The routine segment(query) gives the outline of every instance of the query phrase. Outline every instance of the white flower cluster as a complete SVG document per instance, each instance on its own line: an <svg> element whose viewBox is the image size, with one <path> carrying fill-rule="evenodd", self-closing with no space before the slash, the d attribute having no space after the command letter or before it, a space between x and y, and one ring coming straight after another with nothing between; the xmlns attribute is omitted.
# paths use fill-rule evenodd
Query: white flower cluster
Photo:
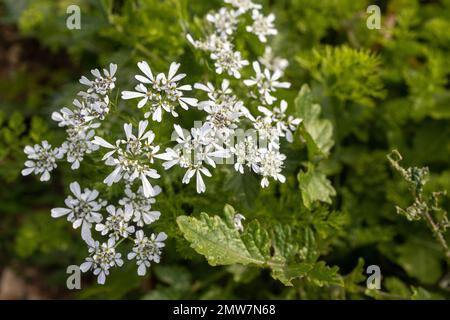
<svg viewBox="0 0 450 320"><path fill-rule="evenodd" d="M241 69L249 64L248 60L243 59L241 52L235 49L234 41L239 24L246 21L245 15L251 12L252 24L246 25L245 30L257 36L261 43L267 43L268 37L278 34L277 30L274 25L275 15L271 14L264 16L261 11L262 5L253 3L251 0L224 0L230 7L222 7L216 12L211 12L205 16L205 20L212 26L212 30L203 40L194 40L193 36L188 33L187 38L194 47L209 53L214 62L217 74L227 73L230 76L241 79Z"/></svg>
<svg viewBox="0 0 450 320"><path fill-rule="evenodd" d="M197 193L206 192L205 177L212 177L211 169L220 164L233 164L236 171L241 174L258 174L261 178L261 187L268 187L270 178L283 183L286 179L282 173L286 156L280 152L282 139L292 142L294 133L302 120L286 115L288 104L283 99L275 106L277 89L287 89L291 84L280 80L287 65L287 60L274 57L271 47L266 47L263 56L252 62L255 75L243 81L239 81L241 69L251 63L242 59L240 52L234 50L233 39L244 14L251 13L252 24L246 27L247 31L255 34L263 44L268 41L267 37L277 34L273 24L275 15L264 16L261 12L262 6L247 0L224 0L229 6L207 15L206 19L215 29L205 41L195 41L189 36L190 41L199 49L209 51L216 64L217 73L226 73L233 78L223 80L219 85L196 83L193 87L206 97L203 101L184 95L193 90L191 85L179 84L187 75L179 72L180 64L173 62L167 74L161 73L154 75L148 63L142 60L137 65L142 74L135 75L135 79L139 82L134 91L121 91L122 100L138 99L137 108L144 110L144 117L162 123L163 112L169 113L174 117L178 117L177 107L187 110L194 108L204 113L204 118L187 131L175 123L172 139L175 145L162 151L154 132L149 129L149 120L123 124L124 137L112 139L96 136L96 130L109 112L110 106L109 94L115 87L117 66L111 63L108 70L92 70L93 80L82 76L80 83L87 86L87 90L79 93L73 109L65 108L52 114L52 119L66 129L67 137L61 147L53 149L46 140L41 145L27 146L24 151L28 156L22 175L34 173L41 176L41 181L49 181L51 171L55 169L57 161L65 156L73 169L78 169L85 156L101 148L106 150L102 160L112 170L103 181L108 187L120 182L125 193L116 206L100 199L98 190L82 189L77 181L70 184L71 195L66 198L65 207L51 209L51 215L55 218L65 216L75 229L81 227L81 237L88 244L89 255L80 268L85 272L92 270L99 283L104 283L110 268L123 266L122 254L118 250L121 243L128 239L133 245L126 258L136 261L139 275L144 275L152 262L159 263L162 249L168 235L164 233L145 235L143 228L158 220L162 213L152 210L156 196L163 191L153 182L160 178L155 161L161 161L165 171L177 166L185 171L181 183L187 184L195 180ZM237 97L231 84L254 90L244 98ZM235 216L235 227L242 232L243 216ZM102 243L94 238L104 238ZM256 117L250 110L259 113Z"/></svg>
<svg viewBox="0 0 450 320"><path fill-rule="evenodd" d="M111 150L104 155L103 159L106 165L115 167L112 173L105 178L104 183L110 186L114 183L118 182L122 179L128 183L132 183L136 179L140 179L142 183L143 193L146 197L155 196L156 192L147 178L156 179L161 178L156 170L150 167L156 159L168 160L163 154L158 154L160 147L154 143L155 134L150 129L147 132L148 120L139 122L137 135L133 134L133 127L131 123L124 124L124 128L126 139L117 139L114 145L97 135L92 143Z"/></svg>
<svg viewBox="0 0 450 320"><path fill-rule="evenodd" d="M84 76L80 79L80 83L88 86L88 90L77 93L80 98L74 100L72 109L65 107L58 111L53 112L52 119L58 123L59 127L66 127L66 139L59 148L52 149L46 140L42 142L42 146L38 144L34 146L26 146L24 151L28 156L29 160L25 163L26 169L22 170L22 175L28 175L34 172L37 175L42 174L41 181L48 181L50 178L50 172L57 167L56 160L61 159L66 156L67 162L71 163L71 169L74 170L78 169L85 155L97 150L98 146L90 142L95 134L95 129L101 125L97 120L103 120L105 116L109 111L109 107L110 103L108 94L115 86L117 65L110 63L109 70L103 69L103 76L98 69L91 70L94 80L89 80Z"/></svg>
<svg viewBox="0 0 450 320"><path fill-rule="evenodd" d="M159 73L155 78L150 67L147 62L143 61L138 63L138 67L145 75L136 75L135 78L140 82L135 88L136 91L122 91L122 99L132 99L139 98L138 108L146 107L145 119L152 115L152 120L162 122L162 112L163 110L171 114L175 117L178 117L178 113L175 110L177 105L180 105L184 110L188 110L189 106L197 106L197 99L186 97L184 95L184 91L189 91L193 88L189 85L178 86L178 82L184 78L186 74L177 74L180 64L174 62L170 66L167 77L164 73Z"/></svg>
<svg viewBox="0 0 450 320"><path fill-rule="evenodd" d="M293 133L302 120L286 115L287 101L281 101L280 107L275 107L272 111L262 105L258 109L262 114L255 118L233 92L229 80L224 80L219 90L210 83L205 84L195 84L195 88L206 92L209 99L198 103L198 109L203 110L207 115L201 128L194 128L187 134L179 127L175 125L177 147L172 149L168 148L162 157L171 159L163 164L165 170L176 164L183 168L188 169L182 183L188 183L193 175L196 175L198 192L204 192L206 188L201 175L211 176L210 172L205 168L205 163L213 167L217 164L222 164L225 157L227 163L233 163L235 168L239 173L244 174L245 167L262 176L261 186L266 188L269 184L269 177L284 183L285 178L281 173L286 157L279 152L280 146L280 138L285 137L288 141L293 142ZM243 129L249 123L250 129L243 133Z"/></svg>
<svg viewBox="0 0 450 320"><path fill-rule="evenodd" d="M52 217L56 218L66 216L68 221L72 223L74 230L82 225L82 237L88 245L89 254L85 262L81 264L80 269L84 272L91 270L97 277L98 283L104 284L110 268L123 266L122 254L118 252L118 246L125 240L130 240L134 245L128 256L129 261L135 259L138 267L138 274L144 276L151 262L159 263L162 248L167 237L165 233L153 234L146 238L143 229L137 229L151 224L160 218L160 211L150 211L152 205L156 199L145 197L140 187L135 194L131 189L131 185L127 186L125 197L119 201L119 207L108 205L106 201L99 199L99 191L87 189L82 190L78 182L70 183L70 189L73 194L66 198L64 208L55 208L51 210ZM93 238L92 232L93 225L96 232L108 239L101 243ZM105 219L101 212L105 207L107 215Z"/></svg>

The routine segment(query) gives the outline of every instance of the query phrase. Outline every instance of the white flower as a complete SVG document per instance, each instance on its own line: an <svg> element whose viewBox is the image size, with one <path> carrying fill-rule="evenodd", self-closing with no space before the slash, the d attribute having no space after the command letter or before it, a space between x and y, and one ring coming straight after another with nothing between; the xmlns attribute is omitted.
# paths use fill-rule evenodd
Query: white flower
<svg viewBox="0 0 450 320"><path fill-rule="evenodd" d="M229 155L227 149L219 148L211 142L214 138L210 135L211 129L207 124L199 128L192 128L190 133L186 134L180 126L174 124L176 139L178 145L172 149L167 147L166 153L162 155L167 161L163 163L163 167L167 170L176 165L187 170L182 180L182 183L188 184L193 176L196 175L196 188L198 193L202 193L206 191L206 186L203 180L202 174L211 178L211 173L205 166L205 164L216 167L216 159L221 158L227 158Z"/></svg>
<svg viewBox="0 0 450 320"><path fill-rule="evenodd" d="M223 6L218 12L213 12L206 15L206 20L212 23L215 28L217 33L222 36L228 36L232 35L235 31L237 27L238 19L237 20L238 14L235 10L229 10Z"/></svg>
<svg viewBox="0 0 450 320"><path fill-rule="evenodd" d="M115 266L119 266L119 267L123 265L123 261L121 258L121 254L116 252L115 247L115 242L114 238L109 238L107 242L100 245L98 241L91 240L87 241L89 248L89 257L86 258L84 263L80 264L80 269L83 273L93 269L93 274L97 276L97 282L100 284L104 284L107 276L109 275L109 269Z"/></svg>
<svg viewBox="0 0 450 320"><path fill-rule="evenodd" d="M241 78L240 70L245 66L249 65L248 60L242 59L240 51L234 51L230 48L226 49L222 49L211 53L211 58L215 61L216 73L221 74L225 72L230 76L234 76L237 80Z"/></svg>
<svg viewBox="0 0 450 320"><path fill-rule="evenodd" d="M275 107L272 111L262 106L258 107L258 110L261 112L272 121L275 122L280 136L286 136L286 141L293 143L293 134L296 130L298 126L302 121L301 119L295 118L292 116L287 117L286 112L288 105L286 101L282 100L279 108Z"/></svg>
<svg viewBox="0 0 450 320"><path fill-rule="evenodd" d="M267 42L267 36L275 35L278 33L275 27L274 28L275 15L271 13L266 17L258 10L253 10L252 13L253 24L251 26L247 26L246 29L247 31L256 35L259 39L263 43Z"/></svg>
<svg viewBox="0 0 450 320"><path fill-rule="evenodd" d="M91 232L90 230L93 223L98 223L102 220L102 216L99 212L107 203L97 198L99 194L97 190L86 189L82 192L78 182L74 182L70 184L70 189L75 197L68 196L65 201L67 208L55 208L51 210L51 217L56 218L63 216L67 216L67 221L71 222L74 229L82 226L82 238L86 240L91 238Z"/></svg>
<svg viewBox="0 0 450 320"><path fill-rule="evenodd" d="M259 164L260 160L259 149L255 140L252 136L247 136L244 140L236 143L234 147L230 148L231 153L235 156L235 161L234 166L235 170L244 175L244 166L251 168L255 173L259 173Z"/></svg>
<svg viewBox="0 0 450 320"><path fill-rule="evenodd" d="M258 9L258 10L262 9L262 5L253 3L251 0L225 0L225 3L227 3L238 9L239 12L244 13L250 10L254 9Z"/></svg>
<svg viewBox="0 0 450 320"><path fill-rule="evenodd" d="M285 69L289 66L289 64L288 60L274 56L272 48L270 46L266 46L264 53L262 57L258 58L258 61L266 68L273 72L278 71L282 73L284 73Z"/></svg>
<svg viewBox="0 0 450 320"><path fill-rule="evenodd" d="M194 88L204 91L208 93L209 100L199 102L198 108L208 113L206 120L206 122L213 132L212 135L217 135L220 137L226 138L233 135L235 129L238 125L242 116L251 118L249 111L243 104L243 102L238 100L236 96L232 95L232 91L229 87L229 81L225 79L222 83L221 89L215 89L211 82L204 85L199 83L195 84Z"/></svg>
<svg viewBox="0 0 450 320"><path fill-rule="evenodd" d="M262 101L270 105L277 99L270 94L275 91L279 88L283 88L286 89L290 88L291 83L287 82L283 82L277 81L282 77L282 73L278 70L271 74L270 70L266 68L263 73L259 64L257 61L253 62L253 66L255 73L255 77L244 81L245 86L256 86L257 90L261 97Z"/></svg>
<svg viewBox="0 0 450 320"><path fill-rule="evenodd" d="M276 180L281 181L279 182L284 183L286 179L281 173L286 157L285 155L276 150L274 150L270 149L261 149L260 151L261 157L259 174L263 176L261 182L261 186L264 188L268 186L269 182L268 178L271 177Z"/></svg>
<svg viewBox="0 0 450 320"><path fill-rule="evenodd" d="M229 80L225 79L222 82L220 89L216 89L209 81L206 85L200 83L196 83L194 86L195 89L201 90L207 93L210 100L204 101L199 102L197 106L199 110L203 110L204 108L209 106L213 103L220 103L224 102L225 103L231 100L237 99L232 94L232 89L230 88L230 84Z"/></svg>
<svg viewBox="0 0 450 320"><path fill-rule="evenodd" d="M284 137L284 132L280 131L275 122L269 117L258 117L253 123L254 128L256 129L259 136L260 143L267 143L269 147L277 150L280 148L279 139L280 137Z"/></svg>
<svg viewBox="0 0 450 320"><path fill-rule="evenodd" d="M93 129L87 132L84 131L78 132L72 129L67 130L68 135L67 140L62 144L61 148L66 155L68 163L72 163L71 169L75 170L79 168L80 164L83 160L85 154L89 154L99 149L98 145L92 143L91 140L95 133Z"/></svg>
<svg viewBox="0 0 450 320"><path fill-rule="evenodd" d="M83 131L92 128L98 128L101 124L93 122L93 120L103 118L106 113L109 112L109 100L106 95L104 100L100 100L93 103L89 103L88 107L86 100L80 101L77 99L73 100L74 109L70 109L66 107L62 108L58 113L58 111L52 112L52 119L57 122L59 127L69 127L73 130L79 131ZM91 95L95 95L94 93Z"/></svg>
<svg viewBox="0 0 450 320"><path fill-rule="evenodd" d="M138 266L138 275L143 276L146 274L146 268L150 267L151 262L160 263L161 248L165 246L164 242L167 238L167 236L163 231L157 235L151 234L150 238L145 237L143 230L138 230L135 235L134 246L131 251L128 255L129 260L135 259Z"/></svg>
<svg viewBox="0 0 450 320"><path fill-rule="evenodd" d="M129 186L125 190L125 197L119 200L119 204L123 206L130 206L132 209L132 213L133 217L132 221L136 223L138 227L143 227L144 225L148 225L159 219L161 213L158 211L150 211L152 206L156 201L153 197L146 198L141 187L134 193ZM161 192L161 188L155 185L154 190L154 196L157 196Z"/></svg>
<svg viewBox="0 0 450 320"><path fill-rule="evenodd" d="M26 176L32 173L37 175L41 175L40 181L48 181L50 178L50 173L57 167L56 160L62 158L63 154L59 148L52 149L50 144L46 141L42 141L40 146L38 143L34 147L30 146L26 146L24 149L25 154L27 154L29 161L28 159L25 163L26 168L21 171L22 175Z"/></svg>
<svg viewBox="0 0 450 320"><path fill-rule="evenodd" d="M162 122L162 110L171 113L173 117L178 117L178 114L175 110L176 104L180 105L183 109L188 110L189 106L197 106L197 99L184 96L184 92L192 90L191 85L185 85L179 86L178 82L187 76L184 74L177 74L180 64L173 62L170 66L167 76L162 72L155 77L150 67L146 61L138 62L138 66L145 76L139 75L134 76L140 83L135 88L136 91L122 91L122 99L126 100L130 99L141 98L137 105L139 109L147 106L149 111L145 113L145 117L152 115L152 120Z"/></svg>
<svg viewBox="0 0 450 320"><path fill-rule="evenodd" d="M114 76L117 70L117 64L110 63L109 70L103 68L103 77L98 69L91 70L92 75L96 78L94 80L90 80L84 76L80 79L80 83L89 87L87 90L88 93L94 92L101 95L105 95L113 89L114 89L115 85L116 78Z"/></svg>
<svg viewBox="0 0 450 320"><path fill-rule="evenodd" d="M114 183L119 182L123 177L127 182L132 182L139 177L142 183L144 195L147 197L155 196L155 192L148 179L148 178L159 179L160 176L155 169L150 168L149 164L153 164L155 158L166 160L170 159L164 154L158 154L160 147L152 144L155 137L154 133L150 130L146 132L148 121L140 121L137 136L132 133L132 123L124 124L124 129L126 136L126 140L117 140L114 146L102 138L97 136L94 139L93 143L112 150L104 155L103 159L107 165L116 167L109 176L105 178L104 183L110 186Z"/></svg>
<svg viewBox="0 0 450 320"><path fill-rule="evenodd" d="M95 225L95 230L101 232L102 235L107 235L111 238L118 240L121 238L126 238L135 231L134 226L129 224L133 214L131 206L126 206L125 209L119 208L116 209L113 205L109 205L106 209L109 215L103 223L99 223Z"/></svg>
<svg viewBox="0 0 450 320"><path fill-rule="evenodd" d="M90 93L81 91L77 94L83 99L83 101L86 106L82 111L85 117L89 117L96 118L103 120L109 112L109 96L100 96L93 92Z"/></svg>
<svg viewBox="0 0 450 320"><path fill-rule="evenodd" d="M187 39L194 47L203 51L212 52L219 52L223 50L231 50L233 47L233 45L227 37L223 37L214 33L207 36L203 41L199 40L194 40L192 35L188 34Z"/></svg>
<svg viewBox="0 0 450 320"><path fill-rule="evenodd" d="M242 225L242 220L244 220L246 219L242 214L236 213L233 218L233 221L235 229L241 232L245 231L244 230L243 223Z"/></svg>

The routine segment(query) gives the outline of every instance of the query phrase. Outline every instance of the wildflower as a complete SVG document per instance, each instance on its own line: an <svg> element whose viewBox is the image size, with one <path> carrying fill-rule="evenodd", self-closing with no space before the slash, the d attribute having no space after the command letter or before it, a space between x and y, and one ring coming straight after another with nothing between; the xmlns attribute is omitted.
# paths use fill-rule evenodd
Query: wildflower
<svg viewBox="0 0 450 320"><path fill-rule="evenodd" d="M175 148L167 148L166 153L161 156L168 160L162 164L166 171L177 164L181 167L187 169L181 183L188 184L193 176L196 175L196 186L198 194L206 191L206 186L203 179L202 174L208 177L212 176L210 172L205 166L205 163L215 168L216 166L215 158L228 158L228 150L224 149L217 149L212 142L212 138L210 135L211 128L207 124L199 128L192 128L190 133L186 135L181 127L177 125L174 125L176 136L176 140L178 144Z"/></svg>
<svg viewBox="0 0 450 320"><path fill-rule="evenodd" d="M26 146L24 149L25 154L27 154L29 161L28 159L25 163L26 168L21 171L22 175L26 176L32 173L37 175L41 175L40 181L48 181L50 178L50 173L57 167L56 160L62 158L63 154L59 148L52 149L50 144L46 141L42 141L40 146L38 143L34 147L30 146Z"/></svg>
<svg viewBox="0 0 450 320"><path fill-rule="evenodd" d="M223 80L221 87L221 89L215 89L211 82L205 85L197 83L194 87L197 89L204 91L208 93L209 100L199 102L198 106L200 110L202 110L208 113L205 123L212 129L214 135L218 135L226 138L232 135L242 116L249 117L249 111L243 104L243 102L238 100L237 97L232 94L232 91L229 87L229 80Z"/></svg>
<svg viewBox="0 0 450 320"><path fill-rule="evenodd" d="M289 65L289 64L288 60L274 56L272 48L270 46L266 46L264 53L262 57L258 58L258 61L266 68L273 72L278 71L282 73L283 74L285 70Z"/></svg>
<svg viewBox="0 0 450 320"><path fill-rule="evenodd" d="M133 214L132 207L127 205L124 209L120 208L116 209L113 205L109 205L106 209L109 215L103 223L99 223L95 225L95 230L101 232L102 235L109 235L109 237L113 238L117 241L121 238L126 238L135 231L134 226L129 224Z"/></svg>
<svg viewBox="0 0 450 320"><path fill-rule="evenodd" d="M244 13L250 10L255 9L259 10L262 9L262 5L253 3L251 0L225 0L225 3L227 3L231 5L237 9L240 13Z"/></svg>
<svg viewBox="0 0 450 320"><path fill-rule="evenodd" d="M187 39L194 47L203 51L210 52L219 52L225 50L231 50L233 47L233 45L227 37L223 37L214 33L207 36L203 41L199 40L194 40L192 35L188 34Z"/></svg>
<svg viewBox="0 0 450 320"><path fill-rule="evenodd" d="M263 102L271 105L277 99L270 94L275 91L279 88L289 89L291 84L288 82L283 82L277 81L281 78L282 74L279 70L276 71L272 74L267 68L262 72L260 65L256 60L253 64L253 68L255 72L255 77L244 81L245 85L250 87L256 85L257 91L260 95Z"/></svg>
<svg viewBox="0 0 450 320"><path fill-rule="evenodd" d="M142 230L138 230L135 235L134 246L132 249L132 252L128 253L128 259L130 260L135 259L138 266L138 275L143 276L146 274L146 268L150 267L151 262L160 263L161 250L165 245L163 241L167 240L167 236L163 231L157 235L151 234L150 238L147 238Z"/></svg>
<svg viewBox="0 0 450 320"><path fill-rule="evenodd" d="M261 182L261 186L264 188L268 186L269 182L268 178L271 177L276 180L284 183L286 179L281 173L286 157L285 155L280 153L279 151L268 148L268 149L265 148L260 150L261 158L259 168L259 174L263 176Z"/></svg>
<svg viewBox="0 0 450 320"><path fill-rule="evenodd" d="M267 42L267 36L275 35L279 32L274 28L275 15L271 13L266 17L258 10L254 9L252 13L253 24L251 26L247 26L246 29L247 31L256 35L262 43Z"/></svg>
<svg viewBox="0 0 450 320"><path fill-rule="evenodd" d="M258 165L260 160L259 150L257 144L255 140L252 136L248 136L242 141L240 141L230 148L231 153L235 156L235 160L234 167L237 172L244 174L244 167L246 166L253 170L256 174L260 170Z"/></svg>
<svg viewBox="0 0 450 320"><path fill-rule="evenodd" d="M79 82L84 85L88 86L87 92L90 93L94 92L98 94L103 96L115 88L115 83L116 79L114 76L117 70L117 64L110 63L109 70L103 68L103 77L98 69L91 70L91 74L96 78L94 80L90 80L83 75Z"/></svg>
<svg viewBox="0 0 450 320"><path fill-rule="evenodd" d="M89 93L81 91L78 94L83 101L86 106L81 112L87 117L97 118L98 119L103 120L109 112L109 103L110 103L108 95L102 97L97 94L93 92Z"/></svg>
<svg viewBox="0 0 450 320"><path fill-rule="evenodd" d="M104 284L107 276L109 275L109 269L115 266L121 267L123 265L123 261L121 258L121 254L116 252L115 247L115 242L114 238L109 238L107 242L100 245L98 241L91 240L87 241L89 248L89 256L85 260L85 262L80 265L80 269L83 273L93 269L93 274L97 276L97 282L100 284Z"/></svg>
<svg viewBox="0 0 450 320"><path fill-rule="evenodd" d="M62 144L61 148L66 155L68 163L72 163L71 169L74 170L78 169L80 166L80 162L82 162L85 154L89 154L99 149L98 145L92 143L91 140L95 133L93 129L87 132L84 131L78 132L72 129L67 130L68 134L67 140Z"/></svg>
<svg viewBox="0 0 450 320"><path fill-rule="evenodd" d="M288 105L286 101L282 100L279 108L275 107L272 111L262 106L258 107L258 110L264 114L268 118L272 121L275 122L280 136L286 136L286 141L293 143L293 134L302 120L291 116L287 117L286 112Z"/></svg>
<svg viewBox="0 0 450 320"><path fill-rule="evenodd" d="M129 185L125 190L125 197L119 200L119 204L123 206L128 206L132 208L132 214L133 216L132 221L136 223L138 227L143 227L144 225L148 225L159 219L161 213L158 211L150 211L153 205L156 201L153 197L147 198L143 192L142 187L139 188L136 193L132 191ZM154 190L154 197L161 193L161 188L155 185Z"/></svg>
<svg viewBox="0 0 450 320"><path fill-rule="evenodd" d="M159 179L160 177L156 170L151 168L148 164L153 164L155 158L166 160L170 159L163 154L158 154L160 147L152 144L155 136L151 130L147 131L148 121L140 121L137 136L132 133L132 123L124 124L124 129L126 136L126 140L119 140L113 145L97 135L94 139L93 143L112 150L104 155L105 164L111 166L115 166L113 172L105 178L104 183L110 186L114 183L119 182L123 177L127 182L132 182L138 178L141 180L145 197L155 196L155 192L148 179Z"/></svg>
<svg viewBox="0 0 450 320"><path fill-rule="evenodd" d="M279 138L284 136L284 132L280 131L273 119L269 117L257 117L253 123L254 129L256 129L259 136L260 143L267 143L269 147L278 150L280 146L279 143Z"/></svg>
<svg viewBox="0 0 450 320"><path fill-rule="evenodd" d="M136 91L122 91L122 99L126 100L130 99L141 98L137 105L139 109L147 106L149 111L144 114L146 118L152 115L152 120L162 122L162 110L171 113L173 117L178 117L178 114L175 110L176 104L180 105L183 109L188 110L189 106L197 106L197 99L184 96L184 92L192 90L191 85L185 85L179 86L178 82L184 78L187 74L177 74L180 64L173 62L170 66L167 76L162 72L155 77L150 67L146 61L138 62L138 66L145 76L139 75L134 76L140 83L135 88Z"/></svg>
<svg viewBox="0 0 450 320"><path fill-rule="evenodd" d="M249 65L249 62L241 57L241 53L238 51L234 51L230 47L225 49L216 51L211 54L211 58L215 61L216 73L221 74L225 72L230 76L234 76L237 80L241 78L240 70L245 66Z"/></svg>
<svg viewBox="0 0 450 320"><path fill-rule="evenodd" d="M102 201L101 199L97 199L99 194L97 190L86 189L82 192L78 182L72 182L70 185L70 189L75 197L68 196L65 201L67 208L55 208L51 210L51 216L54 218L58 218L63 216L67 216L67 221L71 222L75 230L82 225L82 237L84 240L91 238L91 232L90 230L93 223L99 223L102 219L102 215L98 212L106 205L106 201Z"/></svg>
<svg viewBox="0 0 450 320"><path fill-rule="evenodd" d="M213 12L206 15L206 19L215 27L217 33L223 37L229 36L233 34L237 27L238 20L237 18L238 14L234 10L230 10L224 7L223 7L217 12Z"/></svg>

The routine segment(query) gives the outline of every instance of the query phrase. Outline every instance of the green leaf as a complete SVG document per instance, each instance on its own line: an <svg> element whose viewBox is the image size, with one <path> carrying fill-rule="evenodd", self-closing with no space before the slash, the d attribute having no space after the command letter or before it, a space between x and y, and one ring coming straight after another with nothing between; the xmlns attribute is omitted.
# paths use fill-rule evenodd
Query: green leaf
<svg viewBox="0 0 450 320"><path fill-rule="evenodd" d="M301 191L303 203L307 208L311 208L315 201L319 201L324 202L329 204L333 203L331 197L335 196L336 192L324 173L318 171L310 164L307 171L308 172L300 171L298 175L299 186Z"/></svg>
<svg viewBox="0 0 450 320"><path fill-rule="evenodd" d="M204 256L211 266L239 264L271 269L272 277L280 281L285 285L292 286L292 280L312 274L308 277L315 283L321 285L342 283L337 280L337 268L326 267L324 263L300 260L300 246L294 240L290 227L277 225L271 233L261 227L258 221L254 220L245 226L245 230L241 233L226 221L218 216L209 217L206 213L201 213L199 218L184 216L177 217L178 225L185 238L191 243L191 247L198 253ZM231 215L234 211L230 205L225 208L226 215Z"/></svg>
<svg viewBox="0 0 450 320"><path fill-rule="evenodd" d="M440 295L435 293L432 293L428 291L421 287L413 287L411 288L413 293L411 297L412 300L441 300L445 299Z"/></svg>
<svg viewBox="0 0 450 320"><path fill-rule="evenodd" d="M308 149L309 158L313 158L317 154L327 157L334 143L333 138L333 126L330 120L320 119L321 110L321 106L313 102L313 98L310 89L306 84L301 89L295 101L296 110L297 116L304 120L300 126L300 132L306 141Z"/></svg>
<svg viewBox="0 0 450 320"><path fill-rule="evenodd" d="M429 248L422 244L415 242L410 242L398 247L397 252L398 256L397 261L409 275L417 279L426 284L433 284L437 282L442 275L442 269L439 252Z"/></svg>
<svg viewBox="0 0 450 320"><path fill-rule="evenodd" d="M324 261L320 261L314 265L314 269L313 267L307 276L310 281L317 285L321 287L325 285L334 285L343 286L344 284L342 277L338 273L338 267L336 266L330 267L326 265Z"/></svg>
<svg viewBox="0 0 450 320"><path fill-rule="evenodd" d="M177 218L178 225L185 238L190 242L192 247L199 253L205 256L212 266L223 265L229 265L237 263L248 265L246 264L264 265L265 261L263 256L259 254L253 255L256 251L255 248L249 249L241 238L238 230L230 228L219 216L210 217L205 213L201 213L199 219L193 217L181 216ZM247 239L248 243L252 235L248 234ZM262 240L253 239L254 242Z"/></svg>
<svg viewBox="0 0 450 320"><path fill-rule="evenodd" d="M345 276L345 285L346 289L350 292L356 293L359 291L358 284L364 281L367 277L364 273L364 264L365 262L363 258L359 258L358 261L357 265L349 274Z"/></svg>

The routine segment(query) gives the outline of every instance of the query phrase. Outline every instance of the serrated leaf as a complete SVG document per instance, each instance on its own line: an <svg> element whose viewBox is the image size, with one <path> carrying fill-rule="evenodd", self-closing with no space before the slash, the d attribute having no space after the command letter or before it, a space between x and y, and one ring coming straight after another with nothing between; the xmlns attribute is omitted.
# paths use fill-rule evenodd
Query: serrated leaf
<svg viewBox="0 0 450 320"><path fill-rule="evenodd" d="M264 259L257 255L253 256L242 239L238 230L230 228L219 216L210 217L205 213L201 213L199 219L193 217L181 216L177 218L177 223L185 238L191 243L191 247L201 254L205 256L208 261L212 266L223 265L229 265L237 263L245 265L249 264L264 265Z"/></svg>
<svg viewBox="0 0 450 320"><path fill-rule="evenodd" d="M184 216L177 217L178 225L185 238L191 243L191 247L198 253L204 256L211 266L239 264L271 269L272 277L280 281L285 285L292 286L292 280L307 276L310 272L312 281L321 285L339 283L337 276L337 268L330 268L321 263L317 264L312 261L299 261L300 247L294 240L289 226L275 225L273 232L268 232L260 226L259 222L255 220L246 225L244 231L241 233L219 216L209 216L205 213L201 213L199 218ZM226 217L233 213L232 206L226 206ZM314 271L317 265L319 270Z"/></svg>
<svg viewBox="0 0 450 320"><path fill-rule="evenodd" d="M298 175L299 186L301 191L302 199L304 204L307 208L311 208L313 203L316 201L324 202L329 204L333 203L331 197L335 196L336 192L331 183L327 178L325 174L319 171L310 165L306 172L300 171Z"/></svg>
<svg viewBox="0 0 450 320"><path fill-rule="evenodd" d="M313 158L317 154L327 157L334 143L333 136L333 126L330 120L320 119L321 110L321 106L313 102L313 98L310 89L306 84L301 89L296 99L295 98L296 113L297 117L302 118L303 122L300 126L300 132L306 141L308 149L309 158Z"/></svg>
<svg viewBox="0 0 450 320"><path fill-rule="evenodd" d="M367 277L364 273L364 264L365 262L363 258L359 258L356 267L347 275L344 278L346 290L350 292L358 292L358 283L360 283L364 281Z"/></svg>
<svg viewBox="0 0 450 320"><path fill-rule="evenodd" d="M313 267L307 276L310 281L317 285L321 287L325 285L335 285L342 286L344 285L343 278L339 275L337 266L330 267L326 265L323 261L319 261L319 262L315 264L314 269Z"/></svg>

